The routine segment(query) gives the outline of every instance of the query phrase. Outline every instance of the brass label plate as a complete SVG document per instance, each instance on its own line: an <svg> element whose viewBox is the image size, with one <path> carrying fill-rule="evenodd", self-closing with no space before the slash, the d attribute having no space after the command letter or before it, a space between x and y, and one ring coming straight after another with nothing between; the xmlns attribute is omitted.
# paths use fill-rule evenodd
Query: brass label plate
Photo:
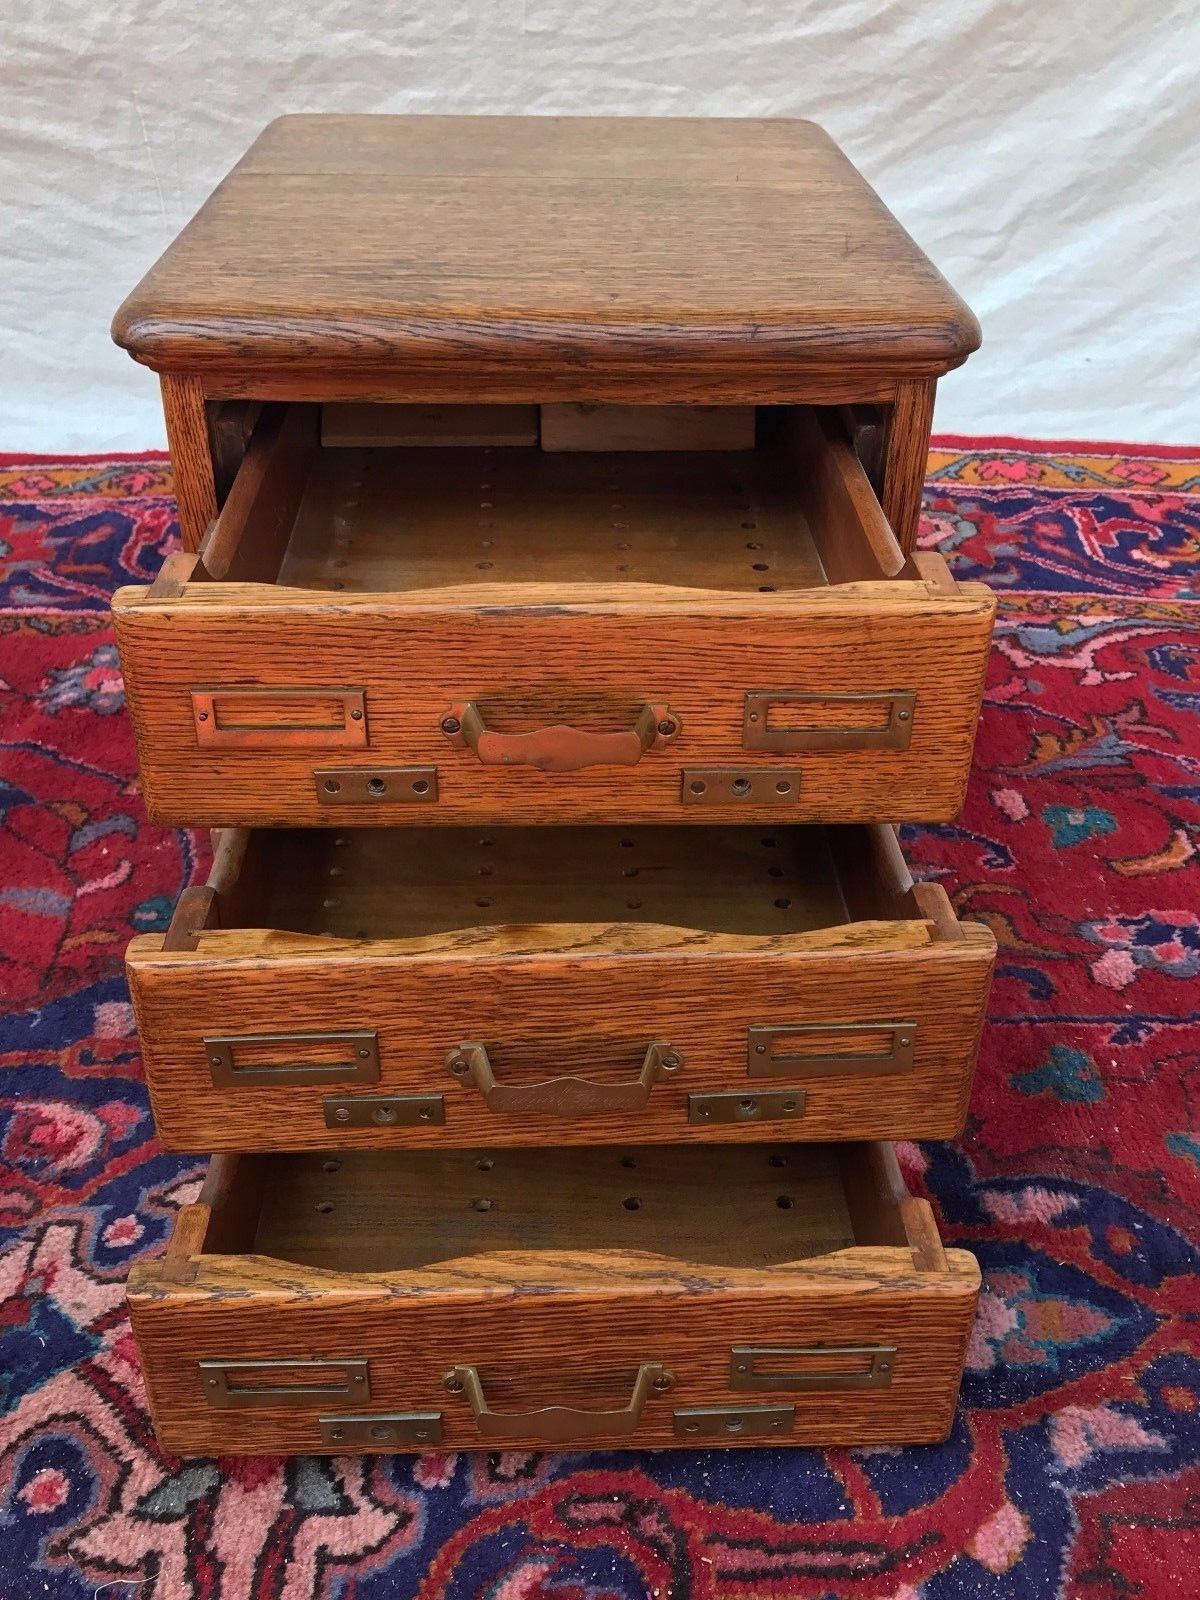
<svg viewBox="0 0 1200 1600"><path fill-rule="evenodd" d="M787 1076L884 1075L912 1070L918 1026L914 1019L847 1023L843 1022L755 1025L748 1029L747 1074L752 1077ZM844 1040L851 1048L806 1049L805 1040L818 1037L829 1042ZM873 1039L883 1041L883 1049L853 1049L855 1043Z"/></svg>
<svg viewBox="0 0 1200 1600"><path fill-rule="evenodd" d="M204 1399L217 1408L246 1408L258 1406L308 1407L326 1399L350 1398L357 1402L370 1399L369 1362L361 1358L334 1359L316 1358L242 1359L229 1358L198 1361ZM241 1374L252 1381L237 1382Z"/></svg>
<svg viewBox="0 0 1200 1600"><path fill-rule="evenodd" d="M794 1426L795 1408L790 1405L746 1405L741 1406L679 1408L673 1412L674 1432L677 1437L690 1439L777 1436L789 1434Z"/></svg>
<svg viewBox="0 0 1200 1600"><path fill-rule="evenodd" d="M364 689L355 687L275 688L231 685L189 691L195 736L199 746L265 751L301 748L366 747L369 741Z"/></svg>
<svg viewBox="0 0 1200 1600"><path fill-rule="evenodd" d="M359 1127L388 1127L445 1124L444 1097L440 1094L328 1096L323 1101L325 1124L332 1129Z"/></svg>
<svg viewBox="0 0 1200 1600"><path fill-rule="evenodd" d="M688 1122L693 1125L710 1125L720 1123L744 1123L799 1119L804 1116L806 1096L804 1090L789 1089L751 1092L743 1091L690 1094L688 1098Z"/></svg>
<svg viewBox="0 0 1200 1600"><path fill-rule="evenodd" d="M898 1347L890 1345L863 1345L761 1346L737 1345L731 1351L729 1385L732 1390L798 1390L817 1392L886 1387L890 1384Z"/></svg>
<svg viewBox="0 0 1200 1600"><path fill-rule="evenodd" d="M329 806L393 804L428 804L438 801L438 769L433 764L397 767L317 768L313 775L318 803Z"/></svg>
<svg viewBox="0 0 1200 1600"><path fill-rule="evenodd" d="M800 789L800 774L799 769L734 767L730 768L684 768L681 772L680 799L684 805L789 805L798 801Z"/></svg>
<svg viewBox="0 0 1200 1600"><path fill-rule="evenodd" d="M850 750L908 750L910 743L916 703L915 692L902 690L847 694L757 690L745 694L742 739L744 748L785 752L808 752ZM790 715L799 717L800 725L771 725L771 711L777 708L793 708ZM817 720L816 707L828 708L828 720ZM869 724L861 720L864 713L873 719ZM812 720L805 721L805 707Z"/></svg>
<svg viewBox="0 0 1200 1600"><path fill-rule="evenodd" d="M377 1034L372 1029L294 1033L253 1033L204 1037L202 1041L214 1087L290 1086L336 1082L377 1083L380 1073ZM254 1064L237 1066L237 1052L254 1050L258 1057ZM333 1051L341 1059L305 1061L305 1051L319 1051L323 1056ZM278 1061L262 1061L262 1054L278 1055Z"/></svg>
<svg viewBox="0 0 1200 1600"><path fill-rule="evenodd" d="M321 1444L340 1449L398 1446L404 1444L426 1445L440 1442L443 1435L442 1413L437 1411L415 1411L367 1415L329 1415L318 1417Z"/></svg>

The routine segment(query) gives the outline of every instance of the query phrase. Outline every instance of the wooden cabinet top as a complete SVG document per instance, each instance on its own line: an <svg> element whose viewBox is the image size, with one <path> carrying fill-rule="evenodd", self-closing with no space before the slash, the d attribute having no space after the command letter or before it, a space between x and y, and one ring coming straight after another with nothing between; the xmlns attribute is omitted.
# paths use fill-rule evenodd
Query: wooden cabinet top
<svg viewBox="0 0 1200 1600"><path fill-rule="evenodd" d="M935 377L962 362L980 341L974 317L829 137L806 121L301 115L272 122L127 300L114 320L114 336L136 359L160 371L202 375L208 392L248 392L254 373L297 384L328 375L368 385L371 374L403 373L434 388L587 397L625 391L629 399L702 398L713 389L765 400L833 374L891 379Z"/></svg>

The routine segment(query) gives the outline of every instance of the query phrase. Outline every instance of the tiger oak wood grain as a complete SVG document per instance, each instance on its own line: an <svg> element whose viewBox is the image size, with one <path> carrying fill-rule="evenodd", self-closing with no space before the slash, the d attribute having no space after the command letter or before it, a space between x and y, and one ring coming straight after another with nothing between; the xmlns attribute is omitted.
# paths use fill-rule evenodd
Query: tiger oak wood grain
<svg viewBox="0 0 1200 1600"><path fill-rule="evenodd" d="M636 399L673 399L675 386L717 369L785 374L796 384L810 371L935 376L959 364L980 341L976 321L829 137L809 122L671 119L288 116L271 124L119 310L113 336L138 359L161 370L244 369L264 374L314 366L331 373L455 374L467 400L482 400L519 367L532 400L548 378L568 376L582 400L592 371L623 376Z"/></svg>
<svg viewBox="0 0 1200 1600"><path fill-rule="evenodd" d="M360 1229L372 1192L383 1195L377 1249L385 1259L396 1182L352 1172L354 1157L246 1158L230 1163L176 1225L189 1253L135 1266L130 1278L130 1306L160 1444L183 1454L318 1450L317 1415L340 1406L326 1401L219 1409L206 1402L198 1360L367 1359L371 1399L355 1411L441 1410L447 1448L487 1448L467 1405L446 1392L441 1379L451 1365L475 1363L492 1404L511 1413L556 1403L603 1410L627 1402L639 1362L662 1361L677 1380L669 1394L648 1400L634 1436L593 1441L671 1447L674 1407L756 1400L796 1404L790 1444L851 1444L932 1441L948 1433L979 1283L976 1261L961 1249L930 1259L928 1204L916 1199L906 1213L891 1182L894 1164L853 1147L838 1160L844 1212L823 1153L805 1167L804 1149L726 1153L761 1165L768 1178L740 1182L768 1199L777 1182L795 1205L769 1222L782 1235L794 1216L798 1249L816 1244L812 1226L852 1227L854 1243L779 1265L714 1266L704 1262L704 1226L727 1247L720 1186L714 1186L686 1253L656 1254L625 1241L643 1214L620 1210L610 1220L617 1249L488 1249L489 1213L472 1213L478 1228L460 1235L472 1253L406 1269L357 1274L336 1269L345 1228ZM894 1369L887 1387L810 1392L771 1388L751 1394L729 1390L730 1350L735 1343L800 1346L894 1344ZM271 1193L273 1212L311 1204L326 1162L341 1164L328 1181L357 1200L352 1214L305 1212L300 1231L324 1240L330 1265L305 1265L256 1252L265 1236L260 1196ZM670 1153L636 1152L659 1167L620 1169L642 1182L639 1198L647 1209L670 1180ZM544 1189L546 1210L569 1230L571 1212L558 1215L552 1179ZM478 1151L453 1157L485 1183ZM532 1420L529 1433L508 1443L533 1449L545 1444ZM805 1370L828 1369L834 1358L802 1357Z"/></svg>
<svg viewBox="0 0 1200 1600"><path fill-rule="evenodd" d="M583 601L552 585L340 597L263 586L185 583L178 598L118 590L114 616L147 809L154 823L218 826L232 819L268 825L431 824L505 816L514 821L724 821L732 814L680 806L680 770L686 766L778 768L800 773L790 820L950 820L959 810L969 770L995 602L981 585L962 586L953 598L916 583L745 597L682 590L672 604L647 587L608 588ZM213 748L199 762L190 692L234 686L360 687L366 694L369 748L240 753ZM647 753L636 766L552 774L482 765L470 750L452 747L439 728L450 706L463 700L479 703L488 725L518 732L559 721L606 730L628 727L642 704L667 704L683 725L669 749ZM765 687L843 695L904 689L917 694L909 749L748 753L741 744L745 691ZM379 767L426 763L438 767L439 800L427 806L383 802L329 809L318 802L313 773L317 766ZM750 803L735 815L770 822L781 808Z"/></svg>
<svg viewBox="0 0 1200 1600"><path fill-rule="evenodd" d="M444 1095L445 1124L344 1128L336 1136L343 1146L578 1145L633 1139L691 1144L796 1138L949 1137L962 1130L995 952L993 935L980 925L959 926L940 887L913 884L901 862L889 881L874 864L875 850L859 829L834 830L836 876L819 848L824 830L747 830L467 830L250 833L242 870L258 892L226 885L207 924L134 939L126 963L158 1131L167 1148L196 1151L315 1148L329 1141L323 1097L356 1092L353 1084L213 1086L203 1038L216 1034L377 1030L381 1078L359 1093ZM489 1110L476 1088L448 1072L446 1056L463 1039L483 1042L500 1077L525 1082L570 1075L610 1085L635 1079L650 1041L666 1040L684 1062L639 1111L507 1115ZM761 1023L829 1025L805 1043L831 1056L830 1070L747 1078L747 1029ZM690 1124L687 1096L698 1092L769 1091L790 1086L805 1090L805 1115L796 1121ZM838 1071L837 1054L886 1049L886 1036L847 1036L841 1024L907 1021L917 1024L912 1068L875 1075Z"/></svg>
<svg viewBox="0 0 1200 1600"><path fill-rule="evenodd" d="M206 530L217 514L216 466L213 457L204 387L195 376L164 373L160 377L160 388L179 519L185 550L198 549Z"/></svg>
<svg viewBox="0 0 1200 1600"><path fill-rule="evenodd" d="M936 386L932 381L907 380L898 384L894 400L888 411L884 437L882 471L882 503L884 511L904 550L911 553L916 541L932 423Z"/></svg>
<svg viewBox="0 0 1200 1600"><path fill-rule="evenodd" d="M886 433L886 504L904 551L915 542L928 420L936 376L957 365L980 343L978 323L825 133L803 121L293 116L273 122L119 310L112 334L134 357L162 373L185 549L196 550L228 480L224 445L203 426L203 404L280 399L353 404L765 404L787 402L877 405L897 418Z"/></svg>
<svg viewBox="0 0 1200 1600"><path fill-rule="evenodd" d="M439 451L383 453L383 465L356 467L356 452L286 449L290 413L268 408L201 562L173 567L162 585L117 591L113 609L148 810L154 822L352 825L391 820L410 826L509 815L514 821L713 820L711 807L679 805L682 767L786 767L801 780L790 818L946 820L957 813L967 776L996 602L984 585L955 585L935 555L905 563L848 442L801 410L752 456L701 453L680 463L669 456L557 456ZM210 748L199 766L190 691L235 686L364 689L369 747L350 762L333 747L247 752ZM747 753L741 741L745 691L773 688L842 695L910 690L917 696L909 748ZM525 767L489 767L440 731L449 706L474 701L490 727L516 732L564 722L601 732L630 727L644 703L667 705L683 730L668 748L647 752L636 766L547 775ZM313 774L316 767L435 764L441 793L436 804L321 805ZM300 508L285 554L264 482ZM278 553L282 582L208 582L215 572L267 571ZM779 809L753 801L740 812L767 822ZM474 479L455 476L459 457L471 460ZM256 537L263 505L272 534Z"/></svg>

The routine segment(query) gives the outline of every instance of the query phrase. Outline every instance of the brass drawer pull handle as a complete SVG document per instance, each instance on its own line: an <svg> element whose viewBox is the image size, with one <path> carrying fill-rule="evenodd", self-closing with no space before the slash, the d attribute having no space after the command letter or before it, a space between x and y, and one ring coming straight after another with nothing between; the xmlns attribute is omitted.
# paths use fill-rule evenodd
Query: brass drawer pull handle
<svg viewBox="0 0 1200 1600"><path fill-rule="evenodd" d="M523 1084L498 1082L484 1043L462 1042L447 1056L447 1067L454 1077L473 1081L491 1111L510 1113L540 1112L568 1116L591 1112L638 1110L647 1105L653 1084L673 1076L682 1067L682 1057L670 1044L656 1040L647 1047L640 1072L633 1082L622 1084L605 1084L570 1076Z"/></svg>
<svg viewBox="0 0 1200 1600"><path fill-rule="evenodd" d="M788 1347L737 1345L731 1351L729 1385L732 1390L784 1390L818 1392L890 1386L898 1348L892 1345L830 1346L821 1345Z"/></svg>
<svg viewBox="0 0 1200 1600"><path fill-rule="evenodd" d="M473 749L481 763L488 765L529 765L546 772L567 772L594 766L636 764L646 750L663 748L677 738L682 724L666 705L644 704L632 728L616 732L594 732L559 724L521 733L503 733L487 729L478 706L473 702L462 702L452 705L441 719L440 729L456 747Z"/></svg>
<svg viewBox="0 0 1200 1600"><path fill-rule="evenodd" d="M377 1083L380 1074L377 1034L372 1029L330 1032L239 1034L203 1037L203 1044L213 1084L219 1087L260 1086L284 1086L342 1082ZM255 1052L253 1064L237 1065L235 1051ZM304 1059L307 1052L318 1059ZM263 1060L265 1054L279 1059Z"/></svg>
<svg viewBox="0 0 1200 1600"><path fill-rule="evenodd" d="M323 688L305 689L228 686L220 688L191 690L190 697L196 741L200 746L262 751L300 748L365 747L369 743L364 689L360 688Z"/></svg>
<svg viewBox="0 0 1200 1600"><path fill-rule="evenodd" d="M916 704L915 692L896 690L870 693L818 693L787 691L748 691L744 698L743 743L744 748L793 752L853 750L907 750L910 744ZM771 725L771 710L776 707L799 707L800 725Z"/></svg>
<svg viewBox="0 0 1200 1600"><path fill-rule="evenodd" d="M357 1403L370 1398L369 1364L366 1359L293 1358L287 1359L227 1359L200 1360L198 1364L205 1398L210 1405L222 1408L265 1406L305 1406L335 1398L351 1398ZM285 1378L289 1374L302 1379L308 1376L309 1382L270 1382L237 1384L232 1375L240 1372L250 1377L260 1375L265 1380Z"/></svg>
<svg viewBox="0 0 1200 1600"><path fill-rule="evenodd" d="M635 1431L647 1398L668 1393L675 1385L675 1375L660 1363L643 1363L639 1368L631 1399L625 1407L606 1411L582 1410L559 1406L552 1406L525 1412L503 1413L493 1411L488 1406L477 1367L470 1365L456 1366L446 1373L443 1382L448 1393L465 1396L475 1417L480 1434L491 1437L512 1438L532 1435L547 1442L564 1442L604 1435L628 1435Z"/></svg>
<svg viewBox="0 0 1200 1600"><path fill-rule="evenodd" d="M751 1026L748 1031L747 1070L748 1076L824 1076L888 1074L912 1070L918 1027L914 1019L856 1023L811 1023ZM830 1047L843 1037L853 1047L857 1041L878 1043L880 1048L840 1050ZM823 1049L805 1049L805 1039L811 1037L822 1040Z"/></svg>

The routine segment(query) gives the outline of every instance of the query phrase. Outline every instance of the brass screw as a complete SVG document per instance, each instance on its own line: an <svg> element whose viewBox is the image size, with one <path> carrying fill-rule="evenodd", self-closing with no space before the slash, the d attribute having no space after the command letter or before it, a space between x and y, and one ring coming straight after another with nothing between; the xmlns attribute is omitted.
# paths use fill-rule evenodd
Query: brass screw
<svg viewBox="0 0 1200 1600"><path fill-rule="evenodd" d="M363 712L359 709L353 709L350 714L352 720L358 721L362 721Z"/></svg>
<svg viewBox="0 0 1200 1600"><path fill-rule="evenodd" d="M445 1375L443 1382L447 1391L453 1394L458 1394L462 1393L465 1386L463 1381L455 1372L451 1371Z"/></svg>
<svg viewBox="0 0 1200 1600"><path fill-rule="evenodd" d="M335 1110L334 1114L335 1120L341 1123L345 1123L350 1121L351 1114L349 1109L345 1107L340 1107Z"/></svg>
<svg viewBox="0 0 1200 1600"><path fill-rule="evenodd" d="M448 715L442 719L440 726L443 733L449 736L454 735L461 731L461 723L460 719L452 715Z"/></svg>
<svg viewBox="0 0 1200 1600"><path fill-rule="evenodd" d="M669 1371L663 1371L656 1375L653 1381L653 1388L660 1393L668 1391L675 1385L675 1375Z"/></svg>
<svg viewBox="0 0 1200 1600"><path fill-rule="evenodd" d="M658 733L665 737L673 736L677 732L678 724L672 718L665 718L658 723L657 728Z"/></svg>
<svg viewBox="0 0 1200 1600"><path fill-rule="evenodd" d="M660 1064L663 1069L670 1072L676 1070L681 1064L679 1055L672 1053L661 1055Z"/></svg>
<svg viewBox="0 0 1200 1600"><path fill-rule="evenodd" d="M204 711L197 712L197 720L201 722L206 722L209 716L208 712Z"/></svg>
<svg viewBox="0 0 1200 1600"><path fill-rule="evenodd" d="M910 713L907 709L903 709L898 712L898 720L903 721L909 721Z"/></svg>

